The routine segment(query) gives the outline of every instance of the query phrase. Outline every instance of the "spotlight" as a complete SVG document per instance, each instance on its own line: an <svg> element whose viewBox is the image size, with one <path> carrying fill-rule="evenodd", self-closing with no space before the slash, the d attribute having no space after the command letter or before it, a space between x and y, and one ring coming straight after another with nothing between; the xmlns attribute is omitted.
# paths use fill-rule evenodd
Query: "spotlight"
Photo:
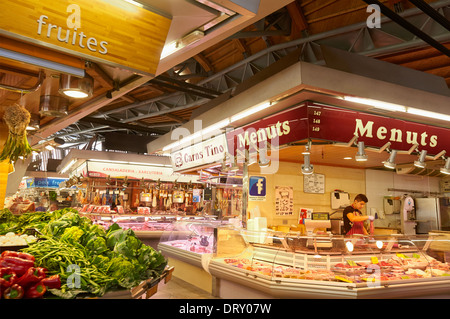
<svg viewBox="0 0 450 319"><path fill-rule="evenodd" d="M310 140L305 146L305 149L302 153L303 155L310 154L311 144Z"/></svg>
<svg viewBox="0 0 450 319"><path fill-rule="evenodd" d="M392 150L388 160L384 162L383 163L386 168L395 169L396 167L395 159L397 152L396 150Z"/></svg>
<svg viewBox="0 0 450 319"><path fill-rule="evenodd" d="M446 159L445 166L440 169L440 172L444 174L450 175L450 157L449 157Z"/></svg>
<svg viewBox="0 0 450 319"><path fill-rule="evenodd" d="M355 156L355 160L358 161L367 161L368 156L366 155L365 151L365 147L364 142L360 141L359 143L358 141L358 150Z"/></svg>
<svg viewBox="0 0 450 319"><path fill-rule="evenodd" d="M230 172L235 172L239 170L239 167L237 163L237 156L238 155L234 156L234 162L233 164L229 169Z"/></svg>
<svg viewBox="0 0 450 319"><path fill-rule="evenodd" d="M93 78L88 75L82 78L76 77L66 74L60 74L60 85L59 92L67 96L74 98L84 98L92 96L94 83L93 82Z"/></svg>
<svg viewBox="0 0 450 319"><path fill-rule="evenodd" d="M259 165L261 168L268 167L270 163L270 159L267 158L267 151L266 147L268 146L263 147L265 148L259 148Z"/></svg>
<svg viewBox="0 0 450 319"><path fill-rule="evenodd" d="M221 165L221 171L224 172L228 171L228 168L226 164L226 159L227 157L225 152L223 161Z"/></svg>
<svg viewBox="0 0 450 319"><path fill-rule="evenodd" d="M304 163L301 167L301 170L302 174L307 175L309 175L313 173L314 172L314 168L313 165L310 164L310 156L309 154L305 154L304 157Z"/></svg>
<svg viewBox="0 0 450 319"><path fill-rule="evenodd" d="M414 161L414 166L421 168L425 168L426 166L425 160L427 152L426 150L422 150L420 154L419 159L418 161Z"/></svg>

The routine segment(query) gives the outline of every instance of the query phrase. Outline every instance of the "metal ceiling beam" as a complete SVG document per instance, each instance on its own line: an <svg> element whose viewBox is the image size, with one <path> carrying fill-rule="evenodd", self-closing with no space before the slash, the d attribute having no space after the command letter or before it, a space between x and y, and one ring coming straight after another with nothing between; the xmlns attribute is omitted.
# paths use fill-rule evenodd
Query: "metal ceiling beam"
<svg viewBox="0 0 450 319"><path fill-rule="evenodd" d="M420 9L434 20L444 27L448 30L450 31L450 21L445 18L445 17L435 10L428 4L425 2L421 0L407 0L410 2Z"/></svg>
<svg viewBox="0 0 450 319"><path fill-rule="evenodd" d="M390 18L390 19L398 24L421 39L426 42L437 50L450 57L450 50L430 36L417 27L400 16L396 13L391 10L386 6L382 3L377 0L361 0L370 5L375 5L379 6L381 13Z"/></svg>
<svg viewBox="0 0 450 319"><path fill-rule="evenodd" d="M148 133L159 134L164 134L167 132L160 130L146 127L142 126L123 123L115 121L106 120L98 118L88 117L83 118L79 121L83 122L94 123L103 125L107 125L109 127L123 128L135 131Z"/></svg>

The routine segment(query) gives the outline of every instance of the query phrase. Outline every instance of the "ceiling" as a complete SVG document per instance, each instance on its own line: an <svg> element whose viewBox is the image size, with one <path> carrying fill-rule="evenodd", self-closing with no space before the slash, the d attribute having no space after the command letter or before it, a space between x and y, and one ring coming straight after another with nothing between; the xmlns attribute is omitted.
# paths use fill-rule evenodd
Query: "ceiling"
<svg viewBox="0 0 450 319"><path fill-rule="evenodd" d="M84 70L95 79L94 96L88 100L71 100L68 116L62 118L40 117L41 128L30 135L33 142L54 137L64 138L66 145L88 145L88 141L105 139L104 134L110 132L123 133L126 139L134 135L156 138L184 124L207 109L215 106L239 89L245 89L245 82L296 50L301 50L300 60L310 63L324 65L322 45L370 57L443 78L450 88L450 57L383 15L380 29L367 29L367 2L360 0L326 0L322 1L302 0L271 1L267 0L255 1L220 1L222 8L213 8L211 2L200 0L143 0L139 1L160 14L173 18L166 44L178 39L212 21L218 22L201 39L160 60L156 78L137 76L129 71L93 63L42 48L37 51L32 46L2 37L1 47L11 47L20 46L24 52L32 52L43 58L67 64ZM403 0L381 0L385 5L418 29L430 36L446 48L450 50L450 31L410 2ZM12 103L23 103L32 114L39 114L39 97L45 92L57 93L59 72L47 69L45 79L38 90L28 93L0 90L0 114ZM25 91L38 83L39 67L0 58L0 84L20 87ZM374 153L369 161L363 164L341 159L356 152L353 148L343 148L327 145L319 145L312 157L312 162L351 167L378 167L387 154ZM426 1L443 17L450 20L450 0ZM288 161L298 160L297 152L300 145L280 151L280 159ZM404 162L412 162L411 156L404 156ZM223 7L231 11L224 18Z"/></svg>

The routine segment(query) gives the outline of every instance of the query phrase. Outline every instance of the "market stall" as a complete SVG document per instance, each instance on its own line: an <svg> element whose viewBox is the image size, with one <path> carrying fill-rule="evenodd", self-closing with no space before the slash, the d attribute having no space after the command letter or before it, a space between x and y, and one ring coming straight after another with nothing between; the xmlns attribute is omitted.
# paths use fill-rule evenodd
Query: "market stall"
<svg viewBox="0 0 450 319"><path fill-rule="evenodd" d="M163 231L175 221L192 216L196 216L205 219L216 218L209 209L203 209L210 202L204 200L203 184L198 181L198 175L190 174L182 174L174 172L166 157L131 154L119 154L104 152L72 150L59 166L60 172L67 172L70 177L64 187L75 187L76 197L72 206L77 208L81 214L85 215L95 223L107 227L115 223L126 229L131 228L140 239L156 248Z"/></svg>
<svg viewBox="0 0 450 319"><path fill-rule="evenodd" d="M242 209L234 216L238 221L232 235L220 235L221 226L212 231L199 232L194 239L214 234L216 244L213 252L196 250L195 240L190 237L168 240L170 235L163 235L158 248L179 263L175 275L187 281L193 273L207 274L209 286L203 289L223 298L238 297L293 298L352 298L413 297L429 295L448 295L448 261L444 259L436 260L429 247L435 237L427 232L425 238L417 237L408 225L418 221L415 209L404 192L406 184L410 183L408 193L415 189L414 199L433 194L446 198L439 186L445 174L442 152L449 147L444 136L448 135L448 129L424 125L308 101L294 105L264 118L234 129L227 129L226 133L194 145L171 151L172 163L187 172L201 173L212 169L220 179L242 178ZM347 246L357 244L343 235L342 210L350 204L357 193L366 193L374 205L365 209L363 214L373 216L373 222L364 224L368 235L359 238L359 251L348 252ZM421 169L422 175L408 175L382 166L391 153L396 154L395 162L404 164L417 162L420 155L428 152L427 166ZM364 276L368 264L377 259L388 264L377 279L378 283L371 287ZM204 155L198 163L185 168L182 160L200 152ZM221 239L238 247L244 243L245 249L237 252L232 249L221 250ZM227 153L205 163L209 150L215 148ZM377 206L380 192L383 198L391 195L383 211ZM359 277L348 278L347 265L360 271ZM397 222L391 223L389 208L395 198L395 217ZM376 248L378 234L385 234L382 247ZM445 217L448 212L445 199L439 214ZM391 267L398 267L396 277L392 278ZM375 183L382 185L382 189L372 190ZM446 225L436 223L435 230L441 229ZM227 142L223 148L220 143L225 136ZM411 241L408 248L400 242ZM420 267L413 263L420 260Z"/></svg>

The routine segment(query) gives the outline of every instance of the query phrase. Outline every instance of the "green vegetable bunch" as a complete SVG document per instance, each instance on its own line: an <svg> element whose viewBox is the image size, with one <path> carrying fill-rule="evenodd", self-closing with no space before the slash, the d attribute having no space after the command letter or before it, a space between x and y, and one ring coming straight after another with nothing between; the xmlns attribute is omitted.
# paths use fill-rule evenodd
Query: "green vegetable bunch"
<svg viewBox="0 0 450 319"><path fill-rule="evenodd" d="M27 139L26 128L30 121L30 113L25 107L18 104L15 104L10 106L6 109L3 117L9 129L8 137L0 154L0 161L7 160L7 158L11 164L15 162L21 157L26 158L31 154L33 150L29 144Z"/></svg>
<svg viewBox="0 0 450 319"><path fill-rule="evenodd" d="M160 275L168 263L162 254L151 247L143 244L131 229L124 230L115 223L106 230L101 226L93 224L88 218L81 217L77 211L72 209L63 209L52 213L48 222L42 229L45 239L32 244L23 250L35 256L37 266L44 267L52 274L59 274L63 284L61 290L50 290L56 295L63 298L72 298L80 294L86 293L101 296L108 290L115 289L131 288L138 285L144 280ZM65 282L71 277L66 268L71 265L76 265L80 267L80 276L81 280L79 288L72 288Z"/></svg>

